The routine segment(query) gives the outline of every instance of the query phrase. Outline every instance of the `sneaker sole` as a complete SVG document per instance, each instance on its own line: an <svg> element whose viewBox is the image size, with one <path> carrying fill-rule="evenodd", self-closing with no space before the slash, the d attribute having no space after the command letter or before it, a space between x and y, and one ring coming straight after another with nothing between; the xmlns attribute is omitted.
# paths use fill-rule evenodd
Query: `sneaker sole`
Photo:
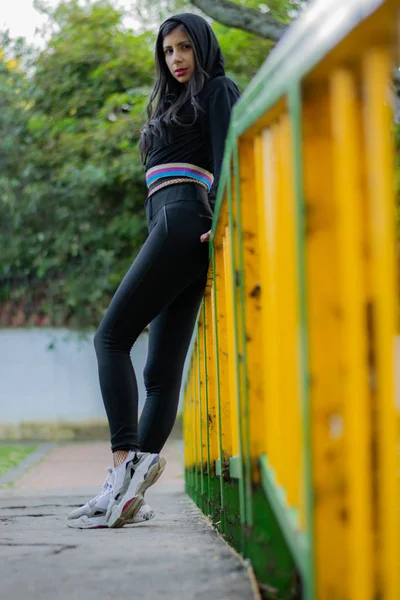
<svg viewBox="0 0 400 600"><path fill-rule="evenodd" d="M97 529L108 528L108 525L106 521L105 517L89 517L84 515L77 519L67 519L67 526L72 528L87 529Z"/></svg>
<svg viewBox="0 0 400 600"><path fill-rule="evenodd" d="M105 517L89 517L84 515L76 519L67 519L67 526L72 528L85 529L101 529L109 527ZM142 517L139 517L139 512L134 516L132 520L127 521L126 524L134 524L143 523L148 521L152 519L156 516L154 510L149 510L148 512L144 513Z"/></svg>
<svg viewBox="0 0 400 600"><path fill-rule="evenodd" d="M135 516L140 509L144 502L144 494L150 486L157 482L165 468L166 464L166 459L161 457L157 463L150 468L145 479L140 483L135 496L127 500L121 501L122 507L119 505L114 506L108 521L108 528L117 528L129 523L132 523ZM129 495L129 486L128 488L124 496Z"/></svg>

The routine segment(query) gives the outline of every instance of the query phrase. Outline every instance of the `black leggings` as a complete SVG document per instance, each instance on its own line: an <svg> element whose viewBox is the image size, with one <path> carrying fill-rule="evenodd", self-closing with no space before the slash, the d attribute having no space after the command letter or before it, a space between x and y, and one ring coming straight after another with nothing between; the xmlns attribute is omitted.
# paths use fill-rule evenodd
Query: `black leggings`
<svg viewBox="0 0 400 600"><path fill-rule="evenodd" d="M170 434L176 418L184 364L207 280L208 260L208 243L200 243L200 236L210 229L212 218L207 192L201 185L187 183L171 185L155 193L145 204L149 234L136 259L116 291L96 333L94 343L97 356L101 390L110 428L112 450L140 450L146 452L160 452ZM146 400L138 427L138 391L135 373L130 358L131 348L142 331L150 323L148 354L144 374Z"/></svg>

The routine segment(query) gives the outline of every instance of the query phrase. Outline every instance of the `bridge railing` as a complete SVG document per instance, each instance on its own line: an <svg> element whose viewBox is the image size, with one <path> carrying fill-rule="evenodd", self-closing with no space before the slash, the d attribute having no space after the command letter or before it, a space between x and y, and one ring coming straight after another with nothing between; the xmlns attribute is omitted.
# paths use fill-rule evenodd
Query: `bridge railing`
<svg viewBox="0 0 400 600"><path fill-rule="evenodd" d="M184 426L187 491L232 545L251 561L265 597L340 600L399 600L400 518L397 414L394 381L394 347L398 315L391 76L396 57L399 0L318 0L296 22L260 70L233 111L212 233L209 283L200 313L185 395Z"/></svg>

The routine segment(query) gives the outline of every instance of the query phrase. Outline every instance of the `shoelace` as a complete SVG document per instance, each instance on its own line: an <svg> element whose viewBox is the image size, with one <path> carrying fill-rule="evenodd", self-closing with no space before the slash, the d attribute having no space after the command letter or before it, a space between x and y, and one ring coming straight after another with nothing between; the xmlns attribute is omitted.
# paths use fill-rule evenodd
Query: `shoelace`
<svg viewBox="0 0 400 600"><path fill-rule="evenodd" d="M113 469L109 467L107 468L108 474L99 493L98 492L97 496L90 500L88 503L91 507L94 504L101 498L110 490L112 490L113 486Z"/></svg>

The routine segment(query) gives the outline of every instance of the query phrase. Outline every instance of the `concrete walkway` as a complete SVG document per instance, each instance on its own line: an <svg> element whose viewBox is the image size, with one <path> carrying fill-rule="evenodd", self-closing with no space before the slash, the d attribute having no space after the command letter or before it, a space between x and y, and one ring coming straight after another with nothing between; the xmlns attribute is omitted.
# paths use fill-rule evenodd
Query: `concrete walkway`
<svg viewBox="0 0 400 600"><path fill-rule="evenodd" d="M45 458L17 480L13 488L0 490L0 567L1 597L10 600L89 600L115 599L168 600L252 600L259 597L249 572L241 560L212 529L195 505L184 493L181 444L172 442L163 453L168 462L163 476L146 495L146 499L156 511L157 517L150 522L127 526L121 529L77 530L66 527L65 516L72 508L83 503L98 492L106 474L106 468L110 463L109 444L99 443L61 445L52 450Z"/></svg>

